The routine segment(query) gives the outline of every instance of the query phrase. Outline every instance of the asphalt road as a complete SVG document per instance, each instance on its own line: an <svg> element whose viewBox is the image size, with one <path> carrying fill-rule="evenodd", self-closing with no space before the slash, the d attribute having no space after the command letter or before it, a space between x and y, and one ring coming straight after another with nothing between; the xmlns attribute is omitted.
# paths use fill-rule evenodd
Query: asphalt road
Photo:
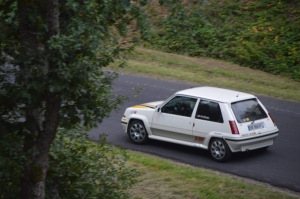
<svg viewBox="0 0 300 199"><path fill-rule="evenodd" d="M140 76L121 74L120 75L114 86L114 92L120 94L128 96L129 100L125 102L118 112L112 112L109 118L104 120L98 127L89 132L91 140L97 140L100 134L108 134L107 141L118 146L138 151L149 153L180 162L195 166L207 168L244 177L249 178L270 184L281 188L285 188L300 193L300 103L260 96L259 98L266 107L273 117L280 131L280 133L274 144L266 152L254 151L246 153L236 153L231 160L225 163L217 163L210 158L208 151L201 149L189 147L158 141L152 140L144 145L136 145L132 143L122 129L120 121L126 107L142 103L154 101L164 100L177 91L184 89L202 85L195 85ZM133 88L140 86L144 89L136 96L134 95Z"/></svg>

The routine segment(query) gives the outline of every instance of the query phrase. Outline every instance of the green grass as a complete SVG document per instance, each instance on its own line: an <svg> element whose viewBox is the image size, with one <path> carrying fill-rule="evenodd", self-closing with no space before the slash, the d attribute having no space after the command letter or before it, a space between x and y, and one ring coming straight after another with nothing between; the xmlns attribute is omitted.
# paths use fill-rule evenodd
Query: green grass
<svg viewBox="0 0 300 199"><path fill-rule="evenodd" d="M295 81L286 77L278 76L252 69L244 67L224 61L219 61L207 58L196 58L180 55L161 52L143 48L137 48L135 53L129 56L126 67L121 69L123 72L136 73L153 77L188 82L202 85L213 86L232 89L257 94L278 98L296 101L300 102L300 82ZM110 66L113 68L117 67L117 64Z"/></svg>
<svg viewBox="0 0 300 199"><path fill-rule="evenodd" d="M287 192L282 192L264 184L251 181L246 181L241 178L201 168L198 168L187 165L176 163L153 156L137 152L129 151L128 150L129 156L128 166L136 169L139 173L138 182L129 191L135 199L183 199L181 198L190 199L195 198L224 199L259 198L270 198L274 199L293 198L297 198L297 195L288 194Z"/></svg>

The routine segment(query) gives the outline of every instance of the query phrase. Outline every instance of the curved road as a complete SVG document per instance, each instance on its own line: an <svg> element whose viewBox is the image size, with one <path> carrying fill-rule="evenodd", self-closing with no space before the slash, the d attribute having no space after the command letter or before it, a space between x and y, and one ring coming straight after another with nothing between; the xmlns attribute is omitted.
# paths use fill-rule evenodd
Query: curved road
<svg viewBox="0 0 300 199"><path fill-rule="evenodd" d="M132 144L127 136L122 129L120 121L126 107L142 103L154 101L164 100L177 91L180 90L201 85L195 85L183 83L132 75L120 74L118 79L115 83L114 88L115 93L128 96L129 98L120 109L118 112L112 112L109 118L104 120L98 127L89 132L91 140L97 140L100 134L108 134L107 141L118 146L138 151L154 154L163 157L195 166L202 167L253 179L279 187L295 191L300 193L300 103L259 96L258 97L266 107L273 117L280 131L280 135L272 146L265 152L252 151L248 153L241 153L235 154L231 160L225 163L218 163L212 160L206 150L178 145L164 142L151 140L145 145L138 145ZM134 96L133 87L141 86L144 89L136 96Z"/></svg>

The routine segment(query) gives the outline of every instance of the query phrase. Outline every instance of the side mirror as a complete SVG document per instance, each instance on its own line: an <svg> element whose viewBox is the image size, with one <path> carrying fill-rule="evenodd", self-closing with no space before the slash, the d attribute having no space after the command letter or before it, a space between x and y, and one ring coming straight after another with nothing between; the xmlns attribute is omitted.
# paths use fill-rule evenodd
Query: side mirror
<svg viewBox="0 0 300 199"><path fill-rule="evenodd" d="M160 107L156 109L156 112L161 112L161 108Z"/></svg>

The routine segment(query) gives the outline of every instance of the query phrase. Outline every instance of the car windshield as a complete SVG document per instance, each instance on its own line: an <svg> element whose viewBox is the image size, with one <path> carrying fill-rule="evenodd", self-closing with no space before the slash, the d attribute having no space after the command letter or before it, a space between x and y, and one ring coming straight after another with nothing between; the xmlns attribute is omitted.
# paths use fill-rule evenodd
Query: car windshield
<svg viewBox="0 0 300 199"><path fill-rule="evenodd" d="M257 120L265 118L267 118L267 115L256 99L248 99L250 100L246 100L232 103L231 106L236 118L239 123L243 123Z"/></svg>

